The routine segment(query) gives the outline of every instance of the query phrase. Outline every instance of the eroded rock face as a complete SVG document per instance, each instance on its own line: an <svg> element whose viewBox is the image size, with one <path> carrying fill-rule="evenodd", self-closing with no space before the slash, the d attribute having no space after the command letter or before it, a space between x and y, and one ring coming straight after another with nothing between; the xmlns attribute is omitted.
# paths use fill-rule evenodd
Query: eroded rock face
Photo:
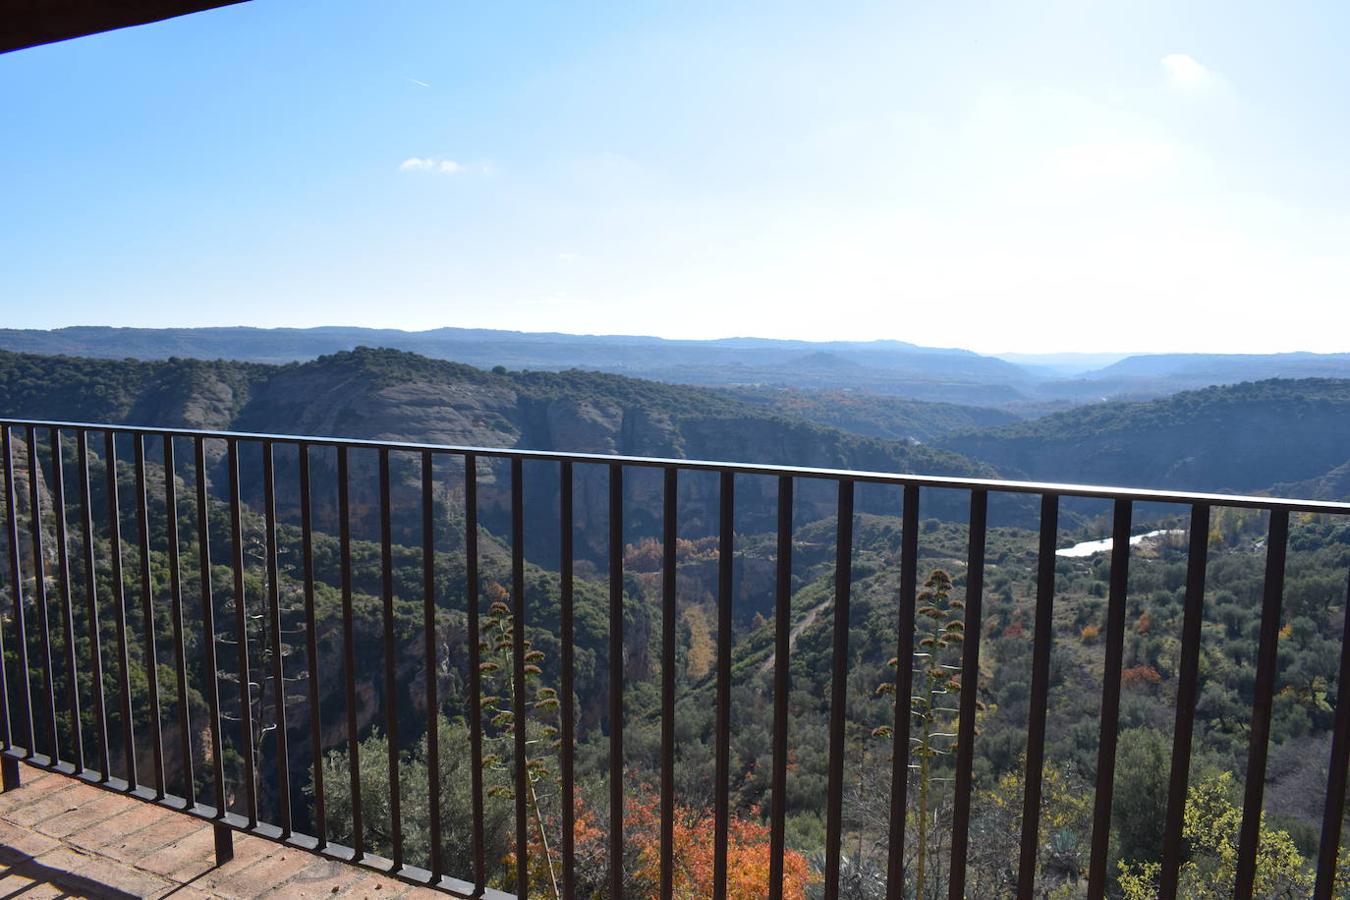
<svg viewBox="0 0 1350 900"><path fill-rule="evenodd" d="M298 367L278 375L256 391L235 426L253 430L289 423L289 433L363 438L380 440L440 443L473 446L514 446L520 433L513 420L518 397L507 386L470 384L448 380L383 383L367 376L337 373L321 368Z"/></svg>

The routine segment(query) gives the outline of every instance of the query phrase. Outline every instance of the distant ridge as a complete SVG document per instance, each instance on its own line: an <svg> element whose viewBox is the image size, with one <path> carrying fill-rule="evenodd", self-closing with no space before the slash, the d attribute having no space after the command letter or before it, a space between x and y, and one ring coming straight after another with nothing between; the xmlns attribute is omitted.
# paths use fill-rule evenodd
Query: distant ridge
<svg viewBox="0 0 1350 900"><path fill-rule="evenodd" d="M577 335L447 327L417 332L332 326L302 329L233 327L148 329L83 326L51 330L0 330L0 349L33 354L152 360L173 358L222 359L269 363L302 362L364 346L401 350L486 368L555 371L585 369L675 383L714 385L850 388L925 399L990 405L1023 399L1036 378L1012 363L960 349L925 347L891 339L872 342L817 342L741 337L712 340L676 340L634 335ZM808 354L821 358L803 366Z"/></svg>
<svg viewBox="0 0 1350 900"><path fill-rule="evenodd" d="M1274 379L1182 392L1159 400L1090 404L1035 420L942 437L935 443L995 467L1009 477L1194 490L1250 492L1274 489L1278 483L1291 493L1339 493L1346 473L1334 471L1350 458L1350 379Z"/></svg>
<svg viewBox="0 0 1350 900"><path fill-rule="evenodd" d="M268 329L243 326L196 328L125 328L77 326L51 330L0 329L0 349L35 354L149 360L184 358L272 363L303 362L365 346L401 350L480 367L538 371L591 370L672 383L748 389L840 390L925 401L1003 408L1021 415L1035 415L1073 405L1113 399L1151 399L1189 389L1261 379L1323 377L1350 378L1350 353L1212 354L1020 354L984 355L960 348L929 346L893 339L818 342L738 336L707 340L670 339L640 335L601 335L448 327L419 331L332 326Z"/></svg>

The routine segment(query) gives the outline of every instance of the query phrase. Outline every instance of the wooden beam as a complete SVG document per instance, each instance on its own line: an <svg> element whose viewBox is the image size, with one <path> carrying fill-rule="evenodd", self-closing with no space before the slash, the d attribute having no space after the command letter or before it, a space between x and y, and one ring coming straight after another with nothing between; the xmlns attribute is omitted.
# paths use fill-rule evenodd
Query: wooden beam
<svg viewBox="0 0 1350 900"><path fill-rule="evenodd" d="M0 53L83 36L95 33L143 24L233 4L245 0L0 0Z"/></svg>

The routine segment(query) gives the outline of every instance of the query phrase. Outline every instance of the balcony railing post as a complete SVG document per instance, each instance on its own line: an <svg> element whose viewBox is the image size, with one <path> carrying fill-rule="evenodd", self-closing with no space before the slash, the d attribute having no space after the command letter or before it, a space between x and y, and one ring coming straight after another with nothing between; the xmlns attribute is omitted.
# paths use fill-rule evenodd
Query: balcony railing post
<svg viewBox="0 0 1350 900"><path fill-rule="evenodd" d="M1031 897L1034 889L1039 839L1046 718L1049 691L1051 646L1053 641L1053 605L1055 589L1055 554L1058 526L1058 495L1047 494L1042 497L1038 557L1037 598L1035 612L1030 711L1029 716L1021 842L1018 875L1019 897Z"/></svg>
<svg viewBox="0 0 1350 900"><path fill-rule="evenodd" d="M735 475L728 472L721 475L719 497L719 534L717 598L718 616L716 675L715 774L714 896L721 897L726 895L728 857L727 848L729 829L729 770L732 627L733 618L734 498Z"/></svg>
<svg viewBox="0 0 1350 900"><path fill-rule="evenodd" d="M210 547L209 502L204 441L199 438L194 441L194 474L195 480L198 569L202 622L202 641L204 677L211 734L210 753L215 805L215 818L222 819L226 816L228 803L224 772L224 746L221 719L214 596ZM216 826L217 857L223 840L228 840L228 832Z"/></svg>
<svg viewBox="0 0 1350 900"><path fill-rule="evenodd" d="M162 438L166 522L166 537L170 583L170 592L177 699L178 751L180 758L180 768L186 806L191 809L196 803L196 793L190 719L185 638L179 527L177 504L177 478L173 436L165 433Z"/></svg>
<svg viewBox="0 0 1350 900"><path fill-rule="evenodd" d="M16 563L18 558L14 555L15 535L12 498L12 480L9 453L9 426L0 424L0 432L3 432L3 465L4 473L6 537L11 562ZM4 629L0 626L0 743L5 751L11 750L12 742L8 679L5 664ZM17 565L13 565L10 570L11 590L18 590L17 580L13 576L13 572ZM5 783L8 790L9 769L5 768ZM17 768L14 775L17 786Z"/></svg>
<svg viewBox="0 0 1350 900"><path fill-rule="evenodd" d="M228 472L233 581L237 676L239 680L240 753L243 758L245 812L250 829L258 824L257 755L254 731L251 670L249 654L249 616L246 603L246 576L240 476L239 443L236 439L227 442L227 466Z"/></svg>
<svg viewBox="0 0 1350 900"><path fill-rule="evenodd" d="M3 449L4 484L6 497L7 531L14 630L14 648L17 664L19 711L19 722L15 726L10 720L7 706L5 725L7 750L15 736L21 741L25 757L33 755L35 743L25 607L19 538L19 507L13 469L11 426L0 426L0 443Z"/></svg>
<svg viewBox="0 0 1350 900"><path fill-rule="evenodd" d="M560 493L560 636L562 645L560 662L561 724L560 770L562 799L562 900L574 900L576 891L575 876L575 708L574 678L575 659L573 557L574 553L573 492L573 470L571 462L564 460L559 465Z"/></svg>
<svg viewBox="0 0 1350 900"><path fill-rule="evenodd" d="M160 695L159 691L155 615L151 569L145 453L145 435L133 435L134 481L136 493L137 537L139 577L141 586L142 616L144 629L142 654L148 689L153 786L157 799L165 796L165 771L163 755Z"/></svg>
<svg viewBox="0 0 1350 900"><path fill-rule="evenodd" d="M0 758L0 788L4 792L8 792L21 786L21 779L18 760L7 754Z"/></svg>
<svg viewBox="0 0 1350 900"><path fill-rule="evenodd" d="M57 735L54 672L52 660L48 597L46 587L46 574L40 485L43 479L36 438L37 427L31 425L27 430L27 452L29 472L29 502L34 579L33 602L38 614L39 645L43 682L43 716L45 721L49 760L54 764L60 757Z"/></svg>
<svg viewBox="0 0 1350 900"><path fill-rule="evenodd" d="M1209 505L1196 502L1191 511L1187 580L1185 599L1170 780L1163 836L1162 863L1159 878L1159 897L1163 900L1172 900L1176 897L1183 849L1183 819L1188 787L1203 613L1210 515Z"/></svg>
<svg viewBox="0 0 1350 900"><path fill-rule="evenodd" d="M782 900L784 862L790 678L789 660L791 637L792 557L794 486L792 476L780 476L778 487L778 525L776 559L774 619L773 746L771 785L770 864L769 900Z"/></svg>
<svg viewBox="0 0 1350 900"><path fill-rule="evenodd" d="M214 853L217 867L222 866L234 858L233 833L229 827L219 824L213 824Z"/></svg>
<svg viewBox="0 0 1350 900"><path fill-rule="evenodd" d="M123 741L124 767L128 790L134 790L139 783L134 727L123 564L121 522L117 472L116 432L108 429L105 433L105 475L108 510L108 524L110 540L111 590L110 603L113 607L117 646L120 710Z"/></svg>
<svg viewBox="0 0 1350 900"><path fill-rule="evenodd" d="M904 895L904 860L905 830L908 807L908 783L910 751L911 704L917 584L917 564L920 494L918 485L906 484L903 495L900 587L898 599L896 661L892 742L892 771L889 819L887 879L887 900L900 900Z"/></svg>
<svg viewBox="0 0 1350 900"><path fill-rule="evenodd" d="M351 793L353 858L359 861L364 857L365 846L359 752L359 737L355 661L355 618L353 600L349 468L347 449L339 446L337 453L337 470L340 578L341 582L343 671L345 692L349 780Z"/></svg>
<svg viewBox="0 0 1350 900"><path fill-rule="evenodd" d="M70 718L70 742L73 768L77 773L85 770L85 761L77 669L77 653L70 578L69 543L61 434L60 428L51 428L50 432L52 476L51 491L57 553L57 577L62 618L62 629L68 710Z"/></svg>
<svg viewBox="0 0 1350 900"><path fill-rule="evenodd" d="M527 599L525 593L524 560L523 463L519 458L510 462L511 476L511 522L512 678L513 694L511 701L513 712L512 722L514 743L516 870L516 890L520 900L527 900L529 892L529 855L527 793L531 788L527 752L527 728L526 639L526 617Z"/></svg>
<svg viewBox="0 0 1350 900"><path fill-rule="evenodd" d="M1132 505L1130 500L1117 500L1114 507L1112 549L1103 677L1103 686L1091 856L1089 866L1088 898L1101 900L1105 893L1118 729L1130 547L1129 542L1132 518Z"/></svg>
<svg viewBox="0 0 1350 900"><path fill-rule="evenodd" d="M623 563L624 548L623 535L624 507L623 466L613 463L609 468L609 727L610 732L609 789L610 823L609 846L609 895L616 900L623 897L624 869L623 701L623 656L624 648Z"/></svg>
<svg viewBox="0 0 1350 900"><path fill-rule="evenodd" d="M430 450L421 453L421 523L423 578L423 601L426 679L428 799L429 810L431 878L435 883L443 876L440 767L440 702L438 693L439 653L435 567L434 459Z"/></svg>
<svg viewBox="0 0 1350 900"><path fill-rule="evenodd" d="M1275 509L1270 515L1267 543L1267 555L1254 696L1242 819L1240 833L1234 894L1238 898L1252 897L1256 875L1257 855L1271 720L1278 661L1277 657L1289 526L1289 512Z"/></svg>
<svg viewBox="0 0 1350 900"><path fill-rule="evenodd" d="M301 526L301 549L303 560L303 585L310 736L312 764L314 830L319 850L327 846L328 835L324 775L321 711L319 690L320 674L315 596L310 458L310 446L302 444L298 448L298 467Z"/></svg>
<svg viewBox="0 0 1350 900"><path fill-rule="evenodd" d="M840 480L838 488L835 583L833 618L833 632L826 824L826 863L824 892L826 900L835 900L839 895L842 834L842 813L844 745L846 723L847 677L852 569L854 498L854 483L848 480ZM898 665L905 665L906 660L899 660Z"/></svg>
<svg viewBox="0 0 1350 900"><path fill-rule="evenodd" d="M381 449L378 456L381 590L383 616L384 694L388 776L388 794L393 871L397 872L404 864L399 757L399 694L397 682L398 659L392 556L391 491L389 450Z"/></svg>
<svg viewBox="0 0 1350 900"><path fill-rule="evenodd" d="M89 662L92 685L93 717L96 732L100 782L106 782L111 774L104 677L94 544L93 509L89 466L88 433L84 428L77 431L77 473L81 498L81 529L84 573L84 597L87 622L90 638Z"/></svg>
<svg viewBox="0 0 1350 900"><path fill-rule="evenodd" d="M270 632L271 678L273 685L273 706L276 755L276 795L278 799L281 831L283 837L291 837L292 822L287 711L286 713L284 662L281 629L279 554L276 515L276 499L273 444L267 440L262 446L263 460L264 517L266 568L268 593L268 627ZM264 691L259 687L260 701Z"/></svg>
<svg viewBox="0 0 1350 900"><path fill-rule="evenodd" d="M465 586L469 659L468 672L469 678L468 701L469 709L472 819L471 826L471 851L473 866L473 882L478 889L486 886L485 836L484 829L483 740L481 692L481 664L480 643L482 639L480 624L479 535L477 496L477 456L471 453L464 455L465 526Z"/></svg>
<svg viewBox="0 0 1350 900"><path fill-rule="evenodd" d="M1335 882L1347 788L1347 769L1350 765L1350 583L1348 583L1345 603L1335 719L1328 770L1328 780L1319 848L1314 896L1315 900L1330 900Z"/></svg>
<svg viewBox="0 0 1350 900"><path fill-rule="evenodd" d="M973 770L973 757L979 683L980 644L983 625L983 590L988 498L987 491L974 491L971 495L962 655L956 761L956 781L953 798L953 814L949 893L950 900L962 900L965 896L966 859L969 836L969 823Z"/></svg>

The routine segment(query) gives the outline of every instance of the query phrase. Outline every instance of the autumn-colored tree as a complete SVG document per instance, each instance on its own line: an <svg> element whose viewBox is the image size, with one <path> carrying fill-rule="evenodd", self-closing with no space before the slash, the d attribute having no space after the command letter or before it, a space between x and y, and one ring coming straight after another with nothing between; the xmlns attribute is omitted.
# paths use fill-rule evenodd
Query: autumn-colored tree
<svg viewBox="0 0 1350 900"><path fill-rule="evenodd" d="M673 824L673 893L676 898L704 898L714 896L715 823L713 815L676 804ZM727 899L732 900L758 900L766 895L770 870L770 828L757 816L747 818L733 815L729 820L727 855ZM645 792L626 803L625 826L626 839L636 853L635 877L643 896L656 896L660 886L660 813L658 796ZM805 900L807 887L818 880L804 855L788 849L783 858L783 897L787 900Z"/></svg>
<svg viewBox="0 0 1350 900"><path fill-rule="evenodd" d="M715 658L715 647L707 617L699 606L690 606L683 612L683 619L689 630L689 640L686 661L686 675L692 680L702 679L711 669Z"/></svg>

